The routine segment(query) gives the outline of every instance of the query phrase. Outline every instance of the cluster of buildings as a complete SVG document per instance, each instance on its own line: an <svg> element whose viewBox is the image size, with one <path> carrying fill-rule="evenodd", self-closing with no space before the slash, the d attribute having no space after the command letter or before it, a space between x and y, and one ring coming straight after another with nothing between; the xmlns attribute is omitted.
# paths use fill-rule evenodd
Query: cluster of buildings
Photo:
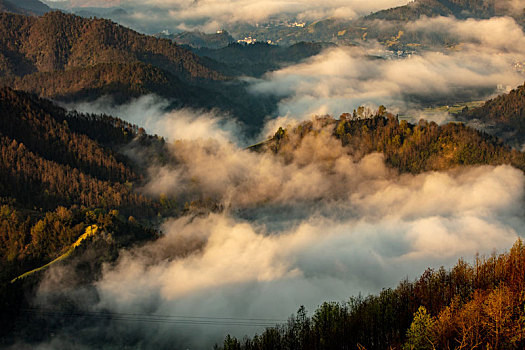
<svg viewBox="0 0 525 350"><path fill-rule="evenodd" d="M237 40L238 43L247 45L250 44L254 44L257 42L258 42L256 38L252 38L250 35L250 37L246 37L243 39ZM270 45L274 45L275 43L271 40L266 40L266 43Z"/></svg>
<svg viewBox="0 0 525 350"><path fill-rule="evenodd" d="M246 37L243 39L236 40L238 41L236 42L243 44L241 43L248 44L255 44L257 41L257 39L253 38L250 36L251 37Z"/></svg>
<svg viewBox="0 0 525 350"><path fill-rule="evenodd" d="M413 50L378 50L378 51L371 53L371 56L388 60L404 58L410 58L415 55L417 54L417 52Z"/></svg>

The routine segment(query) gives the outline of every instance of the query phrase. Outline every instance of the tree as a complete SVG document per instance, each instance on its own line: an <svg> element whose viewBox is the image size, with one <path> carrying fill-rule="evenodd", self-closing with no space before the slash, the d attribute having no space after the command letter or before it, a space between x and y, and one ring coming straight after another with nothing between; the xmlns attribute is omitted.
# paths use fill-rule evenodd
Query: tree
<svg viewBox="0 0 525 350"><path fill-rule="evenodd" d="M403 350L428 350L435 349L433 341L432 330L434 322L432 318L427 312L426 308L421 305L414 315L414 319L407 333L407 340L403 346Z"/></svg>
<svg viewBox="0 0 525 350"><path fill-rule="evenodd" d="M514 305L513 294L507 286L500 286L489 294L483 305L483 309L486 317L483 318L482 322L487 334L493 349L506 349L510 344L505 344L516 332L518 327L514 325L513 318L513 307Z"/></svg>

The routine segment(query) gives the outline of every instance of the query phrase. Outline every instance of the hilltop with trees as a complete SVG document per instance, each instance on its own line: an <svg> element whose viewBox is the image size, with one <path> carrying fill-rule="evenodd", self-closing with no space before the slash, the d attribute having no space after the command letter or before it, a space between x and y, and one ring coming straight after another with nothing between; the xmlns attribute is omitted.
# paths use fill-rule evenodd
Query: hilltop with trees
<svg viewBox="0 0 525 350"><path fill-rule="evenodd" d="M525 302L523 292L525 288L525 247L519 239L509 252L482 258L477 256L472 265L461 259L451 270L429 268L415 281L403 281L394 289L385 289L378 295L351 297L346 302L325 302L309 317L303 306L284 324L268 328L260 334L240 340L227 335L220 350L293 349L309 350L338 349L380 350L385 349L491 349L498 350L521 349L525 346Z"/></svg>
<svg viewBox="0 0 525 350"><path fill-rule="evenodd" d="M382 152L385 156L385 163L401 172L418 173L427 171L444 170L466 165L475 165L488 164L493 165L508 164L525 171L525 155L505 144L497 138L488 134L468 127L461 123L451 123L440 125L422 120L417 124L411 124L404 120L400 121L383 107L374 113L361 107L352 114L343 114L338 121L330 116L320 117L313 121L307 121L290 130L281 129L269 140L252 148L259 151L268 150L286 157L288 153L299 145L305 134L318 132L319 125L333 134L346 147L347 151L357 159L372 152Z"/></svg>

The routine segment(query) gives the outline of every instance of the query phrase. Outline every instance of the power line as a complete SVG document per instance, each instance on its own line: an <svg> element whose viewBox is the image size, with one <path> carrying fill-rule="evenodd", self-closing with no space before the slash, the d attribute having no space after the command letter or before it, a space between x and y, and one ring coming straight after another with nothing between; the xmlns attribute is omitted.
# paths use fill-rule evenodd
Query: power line
<svg viewBox="0 0 525 350"><path fill-rule="evenodd" d="M22 311L36 315L61 317L76 318L87 318L112 321L126 321L168 324L197 325L228 326L266 327L274 326L278 323L282 323L287 321L280 319L253 318L216 317L206 316L192 316L170 315L153 315L137 313L96 312L86 311L71 311L47 308L29 308Z"/></svg>

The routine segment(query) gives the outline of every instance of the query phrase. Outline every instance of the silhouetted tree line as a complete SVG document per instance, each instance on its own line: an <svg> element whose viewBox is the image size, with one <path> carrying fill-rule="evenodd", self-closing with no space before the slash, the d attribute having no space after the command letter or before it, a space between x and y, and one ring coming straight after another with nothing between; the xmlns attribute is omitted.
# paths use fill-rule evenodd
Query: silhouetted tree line
<svg viewBox="0 0 525 350"><path fill-rule="evenodd" d="M396 289L385 289L378 295L352 297L346 302L324 302L309 318L303 306L284 324L268 328L260 334L240 340L228 335L220 348L225 350L296 349L306 350L337 349L405 349L502 349L523 349L525 345L525 247L519 239L509 252L484 258L476 257L473 265L461 260L451 269L427 269L421 277L413 282L402 281Z"/></svg>

